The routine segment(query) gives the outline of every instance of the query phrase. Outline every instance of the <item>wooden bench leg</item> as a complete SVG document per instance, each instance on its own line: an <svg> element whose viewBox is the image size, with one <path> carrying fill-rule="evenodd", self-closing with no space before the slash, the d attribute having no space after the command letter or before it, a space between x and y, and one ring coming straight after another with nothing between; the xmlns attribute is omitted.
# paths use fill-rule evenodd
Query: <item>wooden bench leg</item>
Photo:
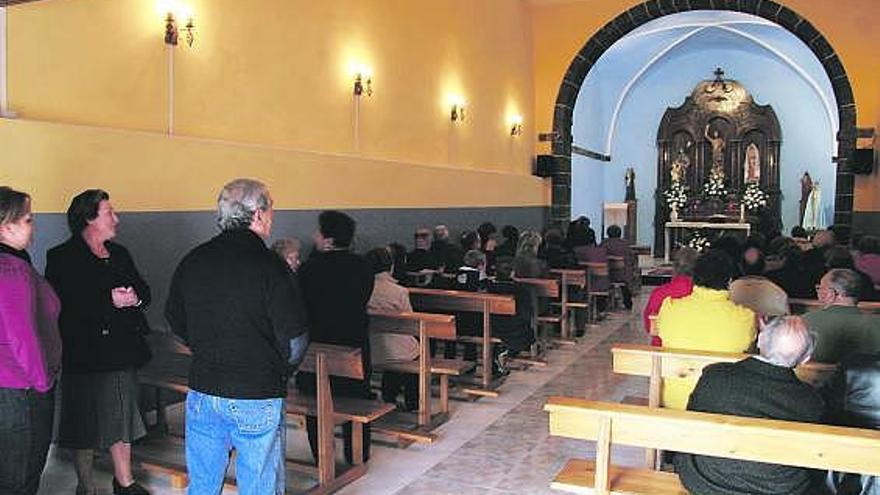
<svg viewBox="0 0 880 495"><path fill-rule="evenodd" d="M352 445L352 450L353 464L357 466L363 464L363 451L364 447L363 442L363 424L358 422L352 421L352 440L351 438Z"/></svg>
<svg viewBox="0 0 880 495"><path fill-rule="evenodd" d="M429 339L424 322L420 322L419 325L420 340L419 344L420 350L418 386L419 388L419 401L418 424L423 427L430 423L431 413L431 361Z"/></svg>
<svg viewBox="0 0 880 495"><path fill-rule="evenodd" d="M449 412L449 375L441 374L440 377L440 412L446 414Z"/></svg>
<svg viewBox="0 0 880 495"><path fill-rule="evenodd" d="M610 467L611 445L611 417L606 416L599 419L599 430L596 443L596 460L595 483L595 493L599 495L610 495L610 478L609 474Z"/></svg>
<svg viewBox="0 0 880 495"><path fill-rule="evenodd" d="M483 359L482 382L482 389L489 390L491 386L492 377L493 355L493 345L491 342L491 325L490 306L489 301L485 301L483 311L483 344L482 355Z"/></svg>

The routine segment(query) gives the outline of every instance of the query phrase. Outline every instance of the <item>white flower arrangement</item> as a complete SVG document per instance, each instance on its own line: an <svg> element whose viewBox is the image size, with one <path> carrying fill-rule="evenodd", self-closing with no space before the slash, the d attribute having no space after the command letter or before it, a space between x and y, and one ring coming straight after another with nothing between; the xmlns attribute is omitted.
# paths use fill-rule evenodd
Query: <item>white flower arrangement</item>
<svg viewBox="0 0 880 495"><path fill-rule="evenodd" d="M698 252L702 252L710 247L711 244L708 238L704 236L701 232L695 232L690 238L687 243L686 246L695 250Z"/></svg>
<svg viewBox="0 0 880 495"><path fill-rule="evenodd" d="M707 181L704 185L704 194L708 197L724 197L727 193L726 187L724 183L724 176L713 171L712 170Z"/></svg>
<svg viewBox="0 0 880 495"><path fill-rule="evenodd" d="M687 200L687 196L685 188L681 183L682 182L674 181L664 193L667 206L671 209L683 210L686 205Z"/></svg>
<svg viewBox="0 0 880 495"><path fill-rule="evenodd" d="M761 190L757 183L749 183L744 192L742 198L742 203L746 210L751 211L759 210L767 206L767 196L765 192Z"/></svg>

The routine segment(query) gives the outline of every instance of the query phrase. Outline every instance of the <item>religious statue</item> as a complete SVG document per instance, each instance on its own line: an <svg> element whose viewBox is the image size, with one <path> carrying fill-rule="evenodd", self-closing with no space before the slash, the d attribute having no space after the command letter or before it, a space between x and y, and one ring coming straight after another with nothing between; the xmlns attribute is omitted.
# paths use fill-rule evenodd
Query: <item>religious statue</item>
<svg viewBox="0 0 880 495"><path fill-rule="evenodd" d="M690 163L690 159L685 153L683 149L680 149L675 159L671 165L670 174L671 182L674 183L681 182L684 178Z"/></svg>
<svg viewBox="0 0 880 495"><path fill-rule="evenodd" d="M819 181L812 181L812 186L809 194L807 197L804 217L802 223L802 227L809 231L821 230L825 228L824 216L821 210L821 194Z"/></svg>
<svg viewBox="0 0 880 495"><path fill-rule="evenodd" d="M746 149L745 158L743 165L744 175L744 183L759 183L761 171L760 168L760 153L758 148L754 143L750 143Z"/></svg>
<svg viewBox="0 0 880 495"><path fill-rule="evenodd" d="M716 129L711 136L709 133L710 127L708 123L705 128L704 135L711 145L712 151L712 170L717 176L724 177L724 149L726 144L724 139L721 137Z"/></svg>
<svg viewBox="0 0 880 495"><path fill-rule="evenodd" d="M629 167L626 171L625 176L625 201L631 201L636 199L635 194L635 173L633 168Z"/></svg>
<svg viewBox="0 0 880 495"><path fill-rule="evenodd" d="M803 223L808 200L813 188L813 182L808 172L805 172L800 180L801 184L801 195L799 203L799 224Z"/></svg>

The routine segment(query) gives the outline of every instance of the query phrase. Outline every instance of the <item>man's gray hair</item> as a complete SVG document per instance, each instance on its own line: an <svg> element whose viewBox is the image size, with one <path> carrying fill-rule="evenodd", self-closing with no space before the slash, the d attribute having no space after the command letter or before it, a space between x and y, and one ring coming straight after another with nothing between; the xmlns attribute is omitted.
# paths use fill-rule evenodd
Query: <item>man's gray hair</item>
<svg viewBox="0 0 880 495"><path fill-rule="evenodd" d="M758 339L758 345L762 357L771 363L778 366L793 368L802 363L811 356L815 346L815 336L809 329L805 320L799 316L783 316L774 318L762 326Z"/></svg>
<svg viewBox="0 0 880 495"><path fill-rule="evenodd" d="M857 303L860 300L862 280L858 273L849 269L840 268L827 271L829 285L842 296L854 299Z"/></svg>
<svg viewBox="0 0 880 495"><path fill-rule="evenodd" d="M218 224L223 231L250 227L254 215L257 210L267 211L273 205L266 185L256 180L241 178L232 181L225 185L218 196Z"/></svg>

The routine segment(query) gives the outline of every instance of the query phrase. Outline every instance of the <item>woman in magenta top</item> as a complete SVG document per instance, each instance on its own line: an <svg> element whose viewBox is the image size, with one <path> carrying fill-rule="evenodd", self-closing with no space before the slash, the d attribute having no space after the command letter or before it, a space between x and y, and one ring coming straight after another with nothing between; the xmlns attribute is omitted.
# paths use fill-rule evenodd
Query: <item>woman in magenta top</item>
<svg viewBox="0 0 880 495"><path fill-rule="evenodd" d="M643 315L644 328L649 334L651 330L651 316L656 316L666 298L681 298L691 294L693 287L692 275L698 254L695 250L686 247L678 250L676 254L673 267L674 271L673 278L667 283L657 287L653 290L645 307ZM661 346L663 341L655 334L652 338L652 345Z"/></svg>
<svg viewBox="0 0 880 495"><path fill-rule="evenodd" d="M0 493L34 495L38 490L51 439L54 408L54 385L61 367L61 342L57 324L60 308L59 300L51 287L33 268L26 247L31 243L34 228L30 197L26 194L4 186L0 190L0 443L3 447L0 457Z"/></svg>

